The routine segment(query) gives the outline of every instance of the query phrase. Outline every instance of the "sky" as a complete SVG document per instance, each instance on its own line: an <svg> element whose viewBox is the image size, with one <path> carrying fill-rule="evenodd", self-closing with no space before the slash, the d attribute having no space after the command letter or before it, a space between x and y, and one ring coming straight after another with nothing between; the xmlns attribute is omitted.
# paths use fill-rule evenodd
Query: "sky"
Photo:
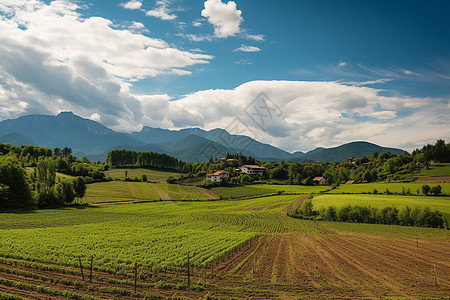
<svg viewBox="0 0 450 300"><path fill-rule="evenodd" d="M80 116L97 121L114 130L124 132L139 131L145 126L173 129L196 127L205 129L222 128L233 134L244 134L291 152L312 150L317 147L332 147L353 141L369 141L383 146L398 147L409 151L440 139L450 140L450 1L428 1L292 0L270 1L237 0L233 1L213 0L71 0L42 1L36 0L1 0L0 5L0 121L30 114L57 114L62 111L71 111Z"/></svg>

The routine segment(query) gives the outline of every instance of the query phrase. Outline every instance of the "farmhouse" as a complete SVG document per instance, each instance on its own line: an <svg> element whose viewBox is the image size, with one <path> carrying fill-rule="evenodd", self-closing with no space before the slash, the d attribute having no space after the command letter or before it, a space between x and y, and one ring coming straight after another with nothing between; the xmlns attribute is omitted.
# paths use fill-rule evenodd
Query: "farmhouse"
<svg viewBox="0 0 450 300"><path fill-rule="evenodd" d="M321 185L325 185L326 183L326 178L322 177L316 177L313 179L313 183L316 184Z"/></svg>
<svg viewBox="0 0 450 300"><path fill-rule="evenodd" d="M229 172L222 170L212 173L208 174L206 174L206 181L213 183L219 183L224 180L228 180L229 178Z"/></svg>
<svg viewBox="0 0 450 300"><path fill-rule="evenodd" d="M266 169L265 167L256 165L244 165L239 168L240 172L244 174L255 175L263 176Z"/></svg>

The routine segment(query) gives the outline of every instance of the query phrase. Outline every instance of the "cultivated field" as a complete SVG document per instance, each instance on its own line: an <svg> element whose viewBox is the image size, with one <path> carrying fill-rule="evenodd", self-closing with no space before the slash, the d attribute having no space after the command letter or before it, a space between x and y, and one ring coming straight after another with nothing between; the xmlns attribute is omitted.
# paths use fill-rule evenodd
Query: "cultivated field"
<svg viewBox="0 0 450 300"><path fill-rule="evenodd" d="M399 209L408 206L411 208L418 207L422 208L427 207L438 210L446 215L450 218L450 197L436 196L414 196L392 195L360 195L350 194L346 195L330 194L318 195L313 198L313 204L315 209L326 208L330 206L340 207L350 205L370 206L381 209L387 206L392 206Z"/></svg>
<svg viewBox="0 0 450 300"><path fill-rule="evenodd" d="M214 199L219 198L208 190L195 187L170 184L134 182L116 181L109 182L105 182L95 183L87 185L86 195L83 199L83 202L90 203L128 202L133 201L147 201L170 200L203 200Z"/></svg>
<svg viewBox="0 0 450 300"><path fill-rule="evenodd" d="M257 184L253 185L230 187L215 187L211 188L212 192L217 195L227 199L238 198L252 197L266 195L271 195L276 194L280 192L288 194L302 194L317 193L323 191L329 190L331 188L328 186L310 186L290 185L286 185Z"/></svg>
<svg viewBox="0 0 450 300"><path fill-rule="evenodd" d="M431 187L438 185L442 186L442 193L450 196L450 183L423 183L412 182L410 183L376 183L348 184L342 184L335 189L329 191L328 193L342 194L343 193L355 194L368 193L373 193L376 189L378 194L385 193L387 189L391 193L404 194L408 194L408 190L411 195L422 195L422 186L425 184L429 185ZM418 189L419 193L416 193Z"/></svg>
<svg viewBox="0 0 450 300"><path fill-rule="evenodd" d="M105 172L106 177L110 177L114 179L118 179L123 180L125 179L125 172L127 172L127 177L133 179L137 177L140 180L145 173L148 181L159 182L166 182L166 179L171 176L176 177L180 177L181 173L174 172L161 169L134 168L115 168Z"/></svg>
<svg viewBox="0 0 450 300"><path fill-rule="evenodd" d="M298 205L307 198L300 195L282 195L244 200L188 201L167 201L132 204L101 205L90 207L41 210L21 214L13 213L0 213L0 294L0 298L12 294L28 298L60 299L64 298L79 299L162 299L177 296L197 299L209 295L210 299L226 297L257 299L323 299L331 296L339 298L422 297L440 298L450 294L449 231L440 229L330 222L317 222L290 218L285 214L294 204ZM187 286L187 256L189 252L191 265L191 287ZM358 197L364 195L322 195L313 197L315 201L328 197ZM88 270L92 255L94 269L92 282L89 281ZM138 274L135 294L133 272L136 261ZM83 282L78 265L80 259L85 269ZM445 203L436 203L448 209Z"/></svg>

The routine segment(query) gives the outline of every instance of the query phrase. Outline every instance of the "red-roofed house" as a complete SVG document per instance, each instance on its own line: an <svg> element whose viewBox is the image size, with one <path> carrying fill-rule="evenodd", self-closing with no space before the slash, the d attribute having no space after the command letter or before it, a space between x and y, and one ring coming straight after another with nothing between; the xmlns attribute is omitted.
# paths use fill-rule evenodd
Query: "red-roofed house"
<svg viewBox="0 0 450 300"><path fill-rule="evenodd" d="M314 184L323 185L327 184L326 183L326 178L322 177L316 177L312 180Z"/></svg>
<svg viewBox="0 0 450 300"><path fill-rule="evenodd" d="M240 167L240 172L244 174L255 175L263 176L266 169L265 167L256 165L244 165Z"/></svg>
<svg viewBox="0 0 450 300"><path fill-rule="evenodd" d="M206 174L206 181L213 183L219 183L224 180L228 180L229 178L229 172L222 170L212 173L208 174Z"/></svg>

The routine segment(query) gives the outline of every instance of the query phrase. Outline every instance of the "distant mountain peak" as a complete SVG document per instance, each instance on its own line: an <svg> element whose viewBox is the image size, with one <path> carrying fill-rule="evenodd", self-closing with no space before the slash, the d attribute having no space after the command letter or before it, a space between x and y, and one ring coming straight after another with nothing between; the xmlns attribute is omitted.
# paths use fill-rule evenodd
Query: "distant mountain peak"
<svg viewBox="0 0 450 300"><path fill-rule="evenodd" d="M73 112L71 111L62 111L56 116L75 116Z"/></svg>

